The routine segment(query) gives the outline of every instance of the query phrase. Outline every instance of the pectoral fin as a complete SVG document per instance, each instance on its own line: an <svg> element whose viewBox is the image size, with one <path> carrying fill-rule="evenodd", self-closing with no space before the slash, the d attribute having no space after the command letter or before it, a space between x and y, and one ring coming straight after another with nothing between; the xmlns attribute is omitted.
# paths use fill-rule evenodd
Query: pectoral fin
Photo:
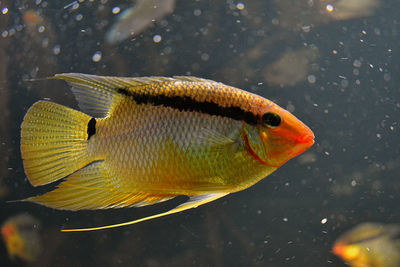
<svg viewBox="0 0 400 267"><path fill-rule="evenodd" d="M210 194L205 194L191 197L188 201L184 203L169 211L150 216L136 220L128 222L117 224L98 227L91 228L73 229L64 229L60 231L64 232L71 232L90 231L106 229L113 228L130 225L149 220L176 213L189 209L198 207L199 206L215 200L224 196L229 193L208 193Z"/></svg>

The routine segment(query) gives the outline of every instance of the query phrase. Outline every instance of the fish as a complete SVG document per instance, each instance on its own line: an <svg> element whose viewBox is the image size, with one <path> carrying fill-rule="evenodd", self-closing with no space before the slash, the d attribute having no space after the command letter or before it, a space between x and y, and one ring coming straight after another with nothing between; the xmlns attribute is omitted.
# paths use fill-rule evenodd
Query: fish
<svg viewBox="0 0 400 267"><path fill-rule="evenodd" d="M168 211L126 223L81 229L65 229L61 231L84 231L104 229L132 224L194 208L232 193L246 189L272 173L290 159L302 153L314 144L314 133L292 114L271 101L257 95L222 83L200 78L184 76L166 77L116 77L74 73L64 73L48 78L64 80L69 84L81 110L75 110L56 103L41 100L33 104L27 112L21 125L21 141L20 146L25 173L32 186L40 186L60 181L57 188L42 195L30 197L25 200L56 209L73 210L89 210L145 206L162 202L183 195L189 197L187 201Z"/></svg>
<svg viewBox="0 0 400 267"><path fill-rule="evenodd" d="M23 260L28 262L32 262L36 260L40 254L42 250L41 242L39 234L40 223L37 219L32 216L28 214L22 213L11 217L4 222L1 227L1 231L2 237L6 246L10 259L15 260L17 257Z"/></svg>
<svg viewBox="0 0 400 267"><path fill-rule="evenodd" d="M112 25L105 35L105 39L107 43L113 45L121 42L131 37L137 36L149 27L156 21L159 20L173 12L175 8L175 4L176 0L137 0L134 6L127 9L119 15L116 21Z"/></svg>
<svg viewBox="0 0 400 267"><path fill-rule="evenodd" d="M363 223L346 232L335 241L333 248L333 253L344 260L346 262L352 267L396 267L400 266L400 225L392 224L368 223Z"/></svg>

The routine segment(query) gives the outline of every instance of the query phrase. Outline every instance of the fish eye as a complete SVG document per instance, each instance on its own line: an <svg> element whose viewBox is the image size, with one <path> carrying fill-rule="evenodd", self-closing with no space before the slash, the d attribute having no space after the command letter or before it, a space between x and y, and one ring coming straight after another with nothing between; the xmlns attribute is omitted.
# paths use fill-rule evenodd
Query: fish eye
<svg viewBox="0 0 400 267"><path fill-rule="evenodd" d="M270 112L267 112L262 116L262 120L265 125L269 128L274 128L280 125L282 120L281 121L281 117L278 114Z"/></svg>

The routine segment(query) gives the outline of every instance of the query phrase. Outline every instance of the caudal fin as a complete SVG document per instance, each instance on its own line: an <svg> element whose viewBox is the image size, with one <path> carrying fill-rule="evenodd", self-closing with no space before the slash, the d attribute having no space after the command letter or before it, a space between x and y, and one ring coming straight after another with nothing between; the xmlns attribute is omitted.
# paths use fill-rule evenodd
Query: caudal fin
<svg viewBox="0 0 400 267"><path fill-rule="evenodd" d="M91 159L88 156L87 145L88 147L88 139L95 129L95 119L83 113L52 102L42 101L38 101L27 112L21 125L21 150L25 172L31 184L35 186L47 184L58 180L69 175L74 172L90 163Z"/></svg>

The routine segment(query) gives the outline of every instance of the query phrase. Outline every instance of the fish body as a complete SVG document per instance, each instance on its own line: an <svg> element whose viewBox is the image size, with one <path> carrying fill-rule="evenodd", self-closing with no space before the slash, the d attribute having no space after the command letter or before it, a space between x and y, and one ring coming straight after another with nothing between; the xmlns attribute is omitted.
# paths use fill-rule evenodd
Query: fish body
<svg viewBox="0 0 400 267"><path fill-rule="evenodd" d="M364 223L357 226L340 236L333 246L333 253L340 257L352 267L396 267L400 266L400 227L397 225L386 225L378 223Z"/></svg>
<svg viewBox="0 0 400 267"><path fill-rule="evenodd" d="M168 77L121 78L79 74L59 74L53 78L66 80L71 85L80 107L84 113L51 102L39 101L28 110L21 127L21 150L26 174L31 183L36 186L53 182L65 178L56 189L43 195L26 199L54 208L72 210L143 206L167 200L179 195L186 195L190 197L189 201L166 213L156 217L195 207L226 195L249 187L270 174L287 161L303 152L313 144L314 135L311 130L290 113L267 99L251 93L213 81L191 77Z"/></svg>

